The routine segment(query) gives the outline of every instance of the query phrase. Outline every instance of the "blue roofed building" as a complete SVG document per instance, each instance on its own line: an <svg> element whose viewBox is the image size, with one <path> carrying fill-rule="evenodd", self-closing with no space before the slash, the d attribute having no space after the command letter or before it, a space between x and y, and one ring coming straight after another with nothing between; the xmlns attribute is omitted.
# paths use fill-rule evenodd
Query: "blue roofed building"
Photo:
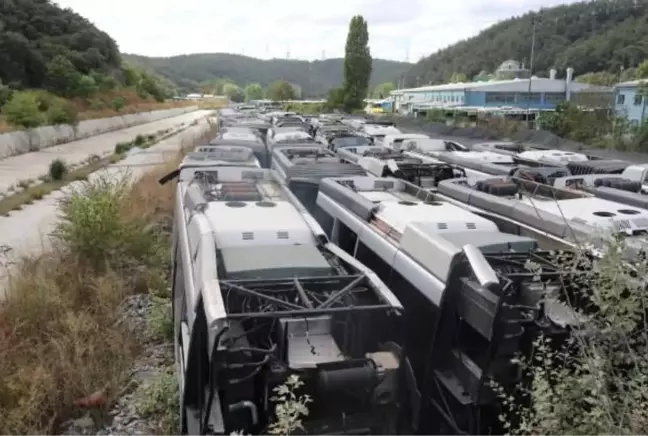
<svg viewBox="0 0 648 436"><path fill-rule="evenodd" d="M536 112L550 110L554 110L557 104L566 100L571 100L577 93L596 93L607 94L611 103L613 89L575 82L572 80L573 70L568 68L567 79L555 79L556 71L552 70L550 78L533 77L529 79L496 80L464 83L454 83L396 90L391 93L394 99L394 110L401 113L410 114L436 108L440 109L469 111L478 110L528 111Z"/></svg>
<svg viewBox="0 0 648 436"><path fill-rule="evenodd" d="M615 110L618 115L626 117L632 124L637 125L648 117L647 100L645 93L641 85L645 84L646 89L648 89L648 80L641 81L637 80L625 82L620 83L615 86Z"/></svg>

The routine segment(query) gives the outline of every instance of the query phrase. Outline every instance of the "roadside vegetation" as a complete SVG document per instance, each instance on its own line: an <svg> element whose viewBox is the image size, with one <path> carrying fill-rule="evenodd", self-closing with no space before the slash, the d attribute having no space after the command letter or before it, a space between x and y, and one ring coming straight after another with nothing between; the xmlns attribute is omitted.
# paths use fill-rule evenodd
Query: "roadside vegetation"
<svg viewBox="0 0 648 436"><path fill-rule="evenodd" d="M557 299L572 303L572 307L583 321L579 326L575 327L566 343L560 345L542 337L533 343L531 359L518 360L519 367L532 382L530 389L516 388L516 394L522 396L515 400L495 385L495 391L500 393L505 412L499 417L512 434L616 434L627 435L648 433L648 356L647 287L648 261L644 258L637 259L632 268L623 266L622 254L624 247L623 241L609 241L604 258L593 260L583 253L570 261L559 252L555 253L555 265L561 265L564 273L580 272L581 278L577 283L566 283L572 290L562 289L546 296L547 300ZM528 265L530 271L539 271L532 265Z"/></svg>
<svg viewBox="0 0 648 436"><path fill-rule="evenodd" d="M110 36L98 29L87 20L69 9L63 9L50 1L32 0L22 0L18 2L4 2L0 8L2 19L2 32L0 40L3 49L0 55L0 133L12 130L33 128L45 125L66 124L74 125L80 121L185 105L189 102L167 101L174 93L173 85L162 77L123 62L117 46Z"/></svg>
<svg viewBox="0 0 648 436"><path fill-rule="evenodd" d="M158 299L170 298L167 282L173 198L173 185L160 186L156 180L179 162L177 158L145 175L134 184L98 177L66 196L59 208L61 218L52 237L52 249L46 253L16 260L7 289L6 299L0 302L0 434L53 434L68 419L88 414L99 424L108 419L109 406L121 394L129 379L132 365L142 347L140 335L135 334L124 318L121 306L126 297L136 294L152 294ZM168 326L161 318L162 306L157 321L150 321L150 328L163 337L168 334ZM212 136L213 132L184 143L183 148L188 149Z"/></svg>
<svg viewBox="0 0 648 436"><path fill-rule="evenodd" d="M18 210L43 198L53 192L57 191L73 182L87 180L89 175L111 164L117 163L125 157L127 153L135 147L146 149L167 138L170 133L175 134L171 129L165 129L149 135L137 135L133 140L116 144L113 153L105 157L93 155L75 167L71 167L64 160L57 158L50 163L48 174L44 174L37 180L23 180L16 186L11 187L10 191L0 200L0 216L4 216L13 211Z"/></svg>

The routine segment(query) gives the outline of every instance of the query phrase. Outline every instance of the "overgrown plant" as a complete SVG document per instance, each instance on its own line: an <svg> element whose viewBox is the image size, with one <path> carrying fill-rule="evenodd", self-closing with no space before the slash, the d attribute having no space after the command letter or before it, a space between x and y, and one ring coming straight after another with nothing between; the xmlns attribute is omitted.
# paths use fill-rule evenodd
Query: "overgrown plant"
<svg viewBox="0 0 648 436"><path fill-rule="evenodd" d="M532 358L518 362L533 382L527 390L521 387L522 401L516 401L496 387L502 398L507 414L501 418L509 432L519 434L647 434L648 428L648 325L646 321L648 262L644 257L638 258L631 267L625 267L622 255L625 248L623 241L610 241L603 258L593 260L583 255L572 261L556 253L556 264L561 265L567 274L575 270L585 271L583 280L579 281L575 294L558 296L564 302L579 302L571 307L585 321L575 326L566 345L559 348L547 338L540 338L536 341ZM527 399L529 406L523 406Z"/></svg>
<svg viewBox="0 0 648 436"><path fill-rule="evenodd" d="M297 375L292 374L283 385L278 386L273 389L274 395L270 400L276 403L275 408L276 421L268 426L268 433L275 435L289 435L298 430L303 430L302 418L308 416L309 412L307 405L313 401L308 395L298 395L297 391L304 385Z"/></svg>
<svg viewBox="0 0 648 436"><path fill-rule="evenodd" d="M66 163L62 159L58 158L50 162L49 171L49 177L51 180L58 181L62 180L68 172L68 167Z"/></svg>
<svg viewBox="0 0 648 436"><path fill-rule="evenodd" d="M175 374L175 367L172 365L161 370L153 379L146 382L139 387L136 393L137 403L136 407L139 413L153 421L154 428L151 429L157 434L164 435L179 434L179 393L177 381Z"/></svg>

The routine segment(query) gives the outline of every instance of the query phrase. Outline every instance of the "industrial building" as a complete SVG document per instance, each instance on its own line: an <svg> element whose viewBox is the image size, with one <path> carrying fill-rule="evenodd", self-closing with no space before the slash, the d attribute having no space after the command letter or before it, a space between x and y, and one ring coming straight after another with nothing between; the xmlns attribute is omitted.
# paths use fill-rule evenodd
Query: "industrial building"
<svg viewBox="0 0 648 436"><path fill-rule="evenodd" d="M617 84L615 88L615 111L621 116L625 116L632 124L637 125L648 117L648 111L646 107L646 98L640 88L643 83L648 88L648 81L644 80L636 80Z"/></svg>
<svg viewBox="0 0 648 436"><path fill-rule="evenodd" d="M503 112L528 111L536 112L555 109L556 105L565 100L571 100L574 94L584 92L591 94L608 94L611 101L613 89L573 82L573 69L568 69L566 79L556 79L556 70L552 70L549 78L533 77L529 79L496 80L465 83L456 83L397 90L391 92L394 102L394 111L405 114L414 114L436 108L448 110L471 111L485 110L495 112Z"/></svg>

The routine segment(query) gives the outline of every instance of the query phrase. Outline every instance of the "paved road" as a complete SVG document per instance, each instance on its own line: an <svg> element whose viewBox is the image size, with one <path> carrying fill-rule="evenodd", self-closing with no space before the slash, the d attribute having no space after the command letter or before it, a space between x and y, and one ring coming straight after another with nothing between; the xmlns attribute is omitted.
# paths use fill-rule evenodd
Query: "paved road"
<svg viewBox="0 0 648 436"><path fill-rule="evenodd" d="M188 124L196 119L204 117L209 111L196 111L190 113L124 129L95 136L29 153L0 160L0 195L5 194L10 186L16 186L22 180L31 179L35 180L48 173L50 162L58 157L70 164L79 164L93 155L105 156L113 152L116 143L132 141L139 134L144 135L153 134L161 130L177 127L182 123Z"/></svg>
<svg viewBox="0 0 648 436"><path fill-rule="evenodd" d="M0 251L0 299L2 299L7 278L7 271L2 265L21 255L37 254L48 248L48 236L55 227L57 220L57 207L58 201L71 191L80 187L82 182L74 182L61 190L52 193L31 205L25 206L22 210L14 212L8 217L0 217L0 250L5 247L10 247L11 251L4 257ZM210 112L204 111L200 122L186 130L161 142L150 148L133 154L121 161L91 175L90 179L97 177L110 177L116 180L123 175L129 174L134 180L140 177L153 167L173 157L180 147L183 140L198 135L208 129L204 116ZM198 118L195 114L193 119Z"/></svg>

